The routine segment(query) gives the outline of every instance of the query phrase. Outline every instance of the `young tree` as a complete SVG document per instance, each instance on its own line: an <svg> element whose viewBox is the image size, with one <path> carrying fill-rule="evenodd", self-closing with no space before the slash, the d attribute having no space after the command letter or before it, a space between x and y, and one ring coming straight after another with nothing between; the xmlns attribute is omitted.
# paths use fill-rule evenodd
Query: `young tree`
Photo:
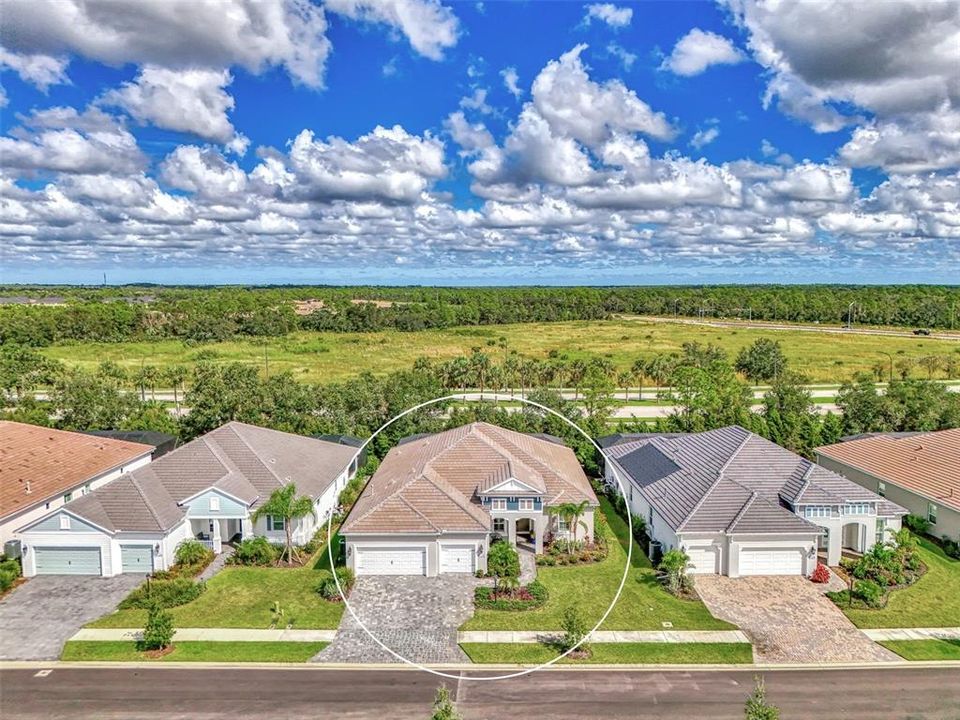
<svg viewBox="0 0 960 720"><path fill-rule="evenodd" d="M519 555L516 549L506 540L501 540L490 545L488 553L487 572L494 577L495 590L499 588L501 579L519 577L520 571Z"/></svg>
<svg viewBox="0 0 960 720"><path fill-rule="evenodd" d="M675 548L664 553L658 568L663 574L669 591L675 595L679 595L686 585L687 579L687 571L690 565L690 559L686 552L679 548Z"/></svg>
<svg viewBox="0 0 960 720"><path fill-rule="evenodd" d="M749 388L736 375L732 367L724 362L717 362L706 368L689 365L679 365L670 378L673 386L667 397L677 410L666 420L671 431L697 432L735 424L742 425L747 424L752 398Z"/></svg>
<svg viewBox="0 0 960 720"><path fill-rule="evenodd" d="M264 517L269 516L275 519L282 518L284 527L286 543L286 556L290 562L300 559L292 539L292 522L310 515L316 518L313 502L308 496L297 496L295 484L291 483L273 491L267 501L255 510L250 518L255 522ZM282 560L278 557L277 564Z"/></svg>
<svg viewBox="0 0 960 720"><path fill-rule="evenodd" d="M780 716L779 710L767 702L766 698L764 680L758 676L755 680L755 687L753 692L748 699L745 708L745 720L779 720Z"/></svg>
<svg viewBox="0 0 960 720"><path fill-rule="evenodd" d="M762 336L749 346L742 349L736 358L735 368L754 383L765 382L775 379L786 369L787 361L778 342Z"/></svg>
<svg viewBox="0 0 960 720"><path fill-rule="evenodd" d="M449 691L445 685L441 685L437 690L433 705L433 711L430 720L462 720L462 716L458 711Z"/></svg>
<svg viewBox="0 0 960 720"><path fill-rule="evenodd" d="M581 652L589 654L590 650L589 645L584 641L590 629L577 605L570 605L564 611L561 627L565 631L560 642L563 651L568 651L575 647Z"/></svg>
<svg viewBox="0 0 960 720"><path fill-rule="evenodd" d="M153 603L148 610L148 614L141 641L141 646L147 650L163 650L171 645L174 633L173 616L157 603Z"/></svg>

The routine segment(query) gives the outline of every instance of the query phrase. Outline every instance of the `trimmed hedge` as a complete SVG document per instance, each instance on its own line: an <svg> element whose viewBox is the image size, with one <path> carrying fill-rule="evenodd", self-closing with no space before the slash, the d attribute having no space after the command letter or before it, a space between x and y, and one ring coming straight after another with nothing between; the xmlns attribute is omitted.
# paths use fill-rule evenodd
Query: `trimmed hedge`
<svg viewBox="0 0 960 720"><path fill-rule="evenodd" d="M514 590L500 590L495 595L493 587L483 586L475 588L475 597L474 601L477 608L508 611L518 611L535 609L543 606L549 598L549 594L545 585L535 580L528 585Z"/></svg>
<svg viewBox="0 0 960 720"><path fill-rule="evenodd" d="M206 584L202 582L194 582L190 577L176 577L168 580L154 580L144 583L136 588L118 605L119 609L148 609L154 605L164 608L170 608L186 604L198 598L206 590Z"/></svg>

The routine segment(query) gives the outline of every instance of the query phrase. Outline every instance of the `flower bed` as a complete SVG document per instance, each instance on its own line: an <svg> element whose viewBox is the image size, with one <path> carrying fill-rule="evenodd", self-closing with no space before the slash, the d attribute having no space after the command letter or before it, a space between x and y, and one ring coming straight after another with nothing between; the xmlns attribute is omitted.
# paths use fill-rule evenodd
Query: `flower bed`
<svg viewBox="0 0 960 720"><path fill-rule="evenodd" d="M475 606L478 608L511 611L536 609L544 605L550 597L547 589L542 583L535 581L526 586L515 588L501 588L496 590L488 586L480 586L475 589Z"/></svg>

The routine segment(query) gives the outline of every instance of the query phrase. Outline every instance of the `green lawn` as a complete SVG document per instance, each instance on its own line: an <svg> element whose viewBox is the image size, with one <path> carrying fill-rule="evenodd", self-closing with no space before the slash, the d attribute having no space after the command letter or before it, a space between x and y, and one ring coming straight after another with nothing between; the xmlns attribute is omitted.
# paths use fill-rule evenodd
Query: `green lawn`
<svg viewBox="0 0 960 720"><path fill-rule="evenodd" d="M176 643L172 652L157 659L148 658L145 653L137 650L136 643L127 641L70 641L65 644L61 659L65 661L106 661L129 662L134 661L171 662L306 662L329 644L324 642L303 643L295 642L208 642L186 641Z"/></svg>
<svg viewBox="0 0 960 720"><path fill-rule="evenodd" d="M271 372L289 370L298 378L314 382L329 382L353 377L365 371L380 373L409 368L420 355L444 361L504 336L510 348L531 357L544 358L553 350L576 358L605 356L621 368L631 365L638 356L679 352L684 341L714 342L732 355L761 336L779 339L792 368L808 375L813 382L840 383L859 371L869 371L874 363L885 360L881 352L912 358L933 354L946 355L958 348L958 342L932 338L915 338L708 327L627 319L459 327L418 332L330 333L300 331L282 338L270 339L267 348ZM264 348L261 337L189 346L178 340L113 343L84 343L59 345L42 349L41 353L69 364L91 368L108 359L132 371L143 362L163 368L175 364L191 365L203 357L215 362L241 361L263 368Z"/></svg>
<svg viewBox="0 0 960 720"><path fill-rule="evenodd" d="M610 553L604 561L590 565L538 568L538 579L549 589L550 599L541 609L519 612L480 610L462 626L461 630L560 630L564 610L571 605L579 606L591 627L598 621L614 597L622 576L626 560L627 526L616 514L606 498L601 498L601 506L609 521L611 532L608 538ZM732 625L712 617L702 602L677 599L665 591L657 580L648 560L638 545L633 541L632 561L627 580L619 600L602 627L608 630L662 630L664 621L671 622L675 630L712 630L735 629Z"/></svg>
<svg viewBox="0 0 960 720"><path fill-rule="evenodd" d="M228 566L208 581L206 591L196 601L170 609L176 627L269 628L271 620L271 610L275 601L279 601L287 619L297 629L334 629L338 627L343 610L342 604L325 601L314 591L320 580L330 576L330 572L326 568L326 546L303 567L295 569ZM146 620L146 610L130 609L111 613L91 623L86 627L103 628L141 628Z"/></svg>
<svg viewBox="0 0 960 720"><path fill-rule="evenodd" d="M919 553L928 570L915 584L905 589L893 591L885 608L874 610L841 608L852 622L860 628L952 627L960 625L960 561L948 558L936 544L921 537Z"/></svg>
<svg viewBox="0 0 960 720"><path fill-rule="evenodd" d="M565 664L748 664L753 662L751 645L744 643L675 644L663 643L596 643L591 645L592 655L588 660L572 660L565 658L559 662ZM462 643L461 646L473 663L509 663L529 665L541 664L558 656L558 651L541 644L479 643Z"/></svg>
<svg viewBox="0 0 960 720"><path fill-rule="evenodd" d="M931 639L929 640L897 641L886 641L879 643L907 660L916 661L930 661L951 660L960 661L960 640L954 639Z"/></svg>

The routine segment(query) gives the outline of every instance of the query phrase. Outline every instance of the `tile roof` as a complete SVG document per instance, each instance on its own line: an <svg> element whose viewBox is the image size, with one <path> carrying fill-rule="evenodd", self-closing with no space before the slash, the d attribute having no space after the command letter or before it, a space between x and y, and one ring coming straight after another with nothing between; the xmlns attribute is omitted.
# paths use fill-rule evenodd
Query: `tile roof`
<svg viewBox="0 0 960 720"><path fill-rule="evenodd" d="M7 517L45 502L85 483L113 469L152 453L153 446L9 421L0 421L0 517Z"/></svg>
<svg viewBox="0 0 960 720"><path fill-rule="evenodd" d="M292 482L296 484L299 494L319 497L348 465L356 452L356 448L236 422L231 422L174 450L153 462L67 504L68 510L110 531L165 532L178 524L187 512L181 503L212 487L234 497L253 508L266 499L272 491Z"/></svg>
<svg viewBox="0 0 960 720"><path fill-rule="evenodd" d="M789 507L804 504L839 504L859 500L879 501L888 514L901 514L904 510L856 484L738 426L731 426L695 434L647 435L637 439L625 439L606 448L605 453L634 481L634 485L672 528L679 532L726 532L731 533L814 532L818 527L794 513Z"/></svg>
<svg viewBox="0 0 960 720"><path fill-rule="evenodd" d="M940 431L911 434L906 436L894 434L877 435L817 448L818 454L888 481L905 489L915 492L960 512L960 428Z"/></svg>
<svg viewBox="0 0 960 720"><path fill-rule="evenodd" d="M342 528L343 533L380 533L474 531L478 532L490 530L490 517L480 504L477 493L511 477L543 491L545 504L586 501L596 505L597 499L572 449L552 441L485 423L477 422L437 434L417 437L400 443L389 452L361 495Z"/></svg>

